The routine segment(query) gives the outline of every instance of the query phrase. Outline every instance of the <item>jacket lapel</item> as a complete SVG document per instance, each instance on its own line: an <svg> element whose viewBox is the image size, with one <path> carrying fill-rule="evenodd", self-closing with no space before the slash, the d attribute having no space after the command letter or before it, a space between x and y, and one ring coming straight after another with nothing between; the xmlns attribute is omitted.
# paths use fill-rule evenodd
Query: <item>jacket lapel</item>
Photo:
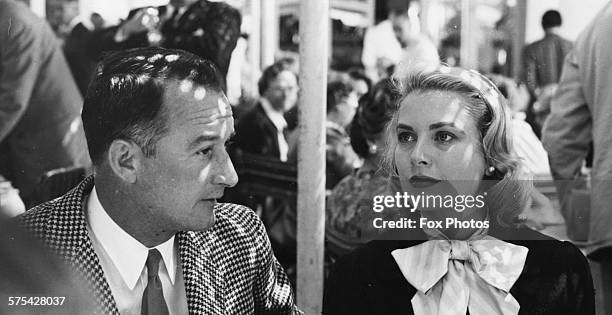
<svg viewBox="0 0 612 315"><path fill-rule="evenodd" d="M66 260L76 270L78 275L84 279L97 303L96 312L103 314L119 314L109 286L106 280L97 255L94 250L88 235L83 207L85 203L84 196L92 190L94 181L91 175L83 181L75 188L64 196L56 200L51 214L46 224L44 239L50 248Z"/></svg>
<svg viewBox="0 0 612 315"><path fill-rule="evenodd" d="M215 244L216 238L215 232L210 230L205 232L195 232L191 231L178 233L178 241L189 312L189 314L225 314L225 284L223 276L212 255L213 244Z"/></svg>

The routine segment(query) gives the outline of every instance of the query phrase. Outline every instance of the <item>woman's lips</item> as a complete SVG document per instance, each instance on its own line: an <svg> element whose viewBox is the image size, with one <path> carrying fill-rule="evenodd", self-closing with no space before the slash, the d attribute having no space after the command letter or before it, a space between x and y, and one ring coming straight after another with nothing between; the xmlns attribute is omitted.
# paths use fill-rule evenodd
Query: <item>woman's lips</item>
<svg viewBox="0 0 612 315"><path fill-rule="evenodd" d="M432 177L420 175L416 175L418 176L412 176L409 180L410 184L414 187L419 188L426 188L434 185L441 181L440 180Z"/></svg>

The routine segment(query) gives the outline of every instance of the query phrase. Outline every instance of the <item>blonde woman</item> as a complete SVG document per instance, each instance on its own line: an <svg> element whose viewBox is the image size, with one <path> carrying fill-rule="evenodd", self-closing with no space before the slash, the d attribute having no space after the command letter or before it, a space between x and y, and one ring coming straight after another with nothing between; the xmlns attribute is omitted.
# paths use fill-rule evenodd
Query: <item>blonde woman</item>
<svg viewBox="0 0 612 315"><path fill-rule="evenodd" d="M522 167L513 150L510 117L504 105L505 99L491 82L476 72L455 68L443 67L435 71L411 74L401 80L398 88L402 95L388 129L387 165L402 194L414 195L443 194L458 203L458 196L471 196L480 202L462 203L462 207L443 205L418 205L418 210L409 217L417 224L404 229L402 240L380 240L371 242L337 262L325 286L324 314L468 314L475 315L504 314L594 314L594 291L587 260L572 243L558 241L527 228L519 218L531 195L531 182L523 180ZM420 225L420 222L450 222L461 224Z"/></svg>

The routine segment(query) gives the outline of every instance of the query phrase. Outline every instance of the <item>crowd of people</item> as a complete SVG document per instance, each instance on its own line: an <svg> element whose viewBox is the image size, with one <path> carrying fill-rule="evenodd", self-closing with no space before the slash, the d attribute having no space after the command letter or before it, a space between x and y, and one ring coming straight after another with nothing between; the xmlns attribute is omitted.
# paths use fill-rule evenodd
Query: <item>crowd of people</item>
<svg viewBox="0 0 612 315"><path fill-rule="evenodd" d="M128 314L302 314L295 303L296 199L238 193L231 189L241 181L233 163L246 152L276 163L298 164L299 122L299 70L297 59L283 58L264 68L258 81L258 100L230 103L227 94L231 56L240 38L241 12L224 2L201 0L170 0L168 5L133 9L120 24L108 27L97 13L76 24L62 47L49 25L18 0L0 0L0 258L0 294L48 292L61 287L72 300L64 310L73 313ZM612 240L607 187L612 158L605 133L611 121L606 69L611 49L603 38L612 27L612 4L608 4L573 44L560 36L561 14L551 9L540 20L546 37L524 48L522 75L515 79L496 73L482 73L443 64L433 43L413 27L406 3L393 0L386 20L366 30L361 67L328 73L325 131L325 287L323 305L324 314L595 314L595 289L589 262L602 263L602 272L612 274ZM59 198L40 204L38 185L47 171L81 166L87 176ZM570 241L576 182L591 175L588 239L580 239L580 248ZM463 208L413 203L386 205L384 212L373 211L374 199L399 195L452 197ZM559 200L552 200L533 186L533 179L554 181ZM441 222L408 227L401 232L377 228L376 222ZM45 283L25 277L33 270L54 275ZM487 222L480 225L444 225L448 222ZM3 302L0 313L20 312ZM483 202L468 204L466 195ZM49 258L48 266L33 262ZM18 247L29 253L20 259ZM612 289L604 283L604 296Z"/></svg>

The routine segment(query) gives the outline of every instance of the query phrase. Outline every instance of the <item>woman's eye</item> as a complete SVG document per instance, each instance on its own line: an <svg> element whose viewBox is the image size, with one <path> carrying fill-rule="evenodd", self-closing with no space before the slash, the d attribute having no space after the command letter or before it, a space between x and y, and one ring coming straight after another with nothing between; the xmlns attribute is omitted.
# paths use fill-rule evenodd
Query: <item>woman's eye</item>
<svg viewBox="0 0 612 315"><path fill-rule="evenodd" d="M455 135L449 132L443 131L436 133L436 135L435 140L439 142L446 143L448 143L456 139Z"/></svg>
<svg viewBox="0 0 612 315"><path fill-rule="evenodd" d="M416 138L412 133L406 132L400 132L398 135L398 139L399 143L407 143L412 142L416 140Z"/></svg>

